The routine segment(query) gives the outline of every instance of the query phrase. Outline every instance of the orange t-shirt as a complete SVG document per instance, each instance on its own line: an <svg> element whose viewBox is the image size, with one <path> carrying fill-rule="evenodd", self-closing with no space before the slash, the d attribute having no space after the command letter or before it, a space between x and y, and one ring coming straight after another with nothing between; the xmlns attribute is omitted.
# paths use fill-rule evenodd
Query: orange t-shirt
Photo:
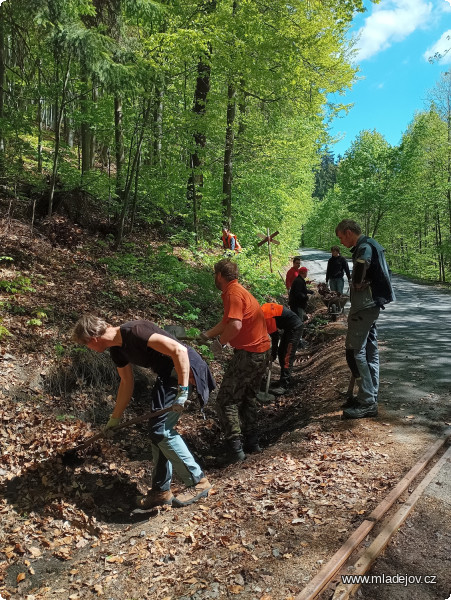
<svg viewBox="0 0 451 600"><path fill-rule="evenodd" d="M264 352L270 348L270 340L268 336L265 318L260 306L255 298L235 279L228 283L222 294L224 309L223 323L226 324L229 319L239 319L242 323L242 327L240 331L230 342L233 347L251 352L260 353Z"/></svg>
<svg viewBox="0 0 451 600"><path fill-rule="evenodd" d="M298 277L301 266L297 269L294 267L292 267L287 271L286 276L286 287L289 292L294 280Z"/></svg>
<svg viewBox="0 0 451 600"><path fill-rule="evenodd" d="M283 306L278 304L272 303L266 303L261 306L261 308L265 317L267 328L268 333L270 334L276 331L277 327L275 317L281 316L283 311Z"/></svg>

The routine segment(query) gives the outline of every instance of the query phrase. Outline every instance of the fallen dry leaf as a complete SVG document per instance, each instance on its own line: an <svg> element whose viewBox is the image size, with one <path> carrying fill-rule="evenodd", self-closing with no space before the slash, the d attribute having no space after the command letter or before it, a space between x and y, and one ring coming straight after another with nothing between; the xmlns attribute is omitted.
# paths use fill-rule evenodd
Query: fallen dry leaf
<svg viewBox="0 0 451 600"><path fill-rule="evenodd" d="M105 559L106 562L111 563L122 563L123 561L123 557L119 556L114 556L107 556Z"/></svg>

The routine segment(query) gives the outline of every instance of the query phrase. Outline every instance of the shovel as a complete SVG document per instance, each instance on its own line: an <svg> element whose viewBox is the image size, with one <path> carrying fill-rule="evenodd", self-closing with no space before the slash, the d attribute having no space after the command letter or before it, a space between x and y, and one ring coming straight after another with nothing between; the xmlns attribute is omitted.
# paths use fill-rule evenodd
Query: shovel
<svg viewBox="0 0 451 600"><path fill-rule="evenodd" d="M271 376L272 366L272 362L270 362L268 366L267 379L266 383L265 390L264 392L258 392L256 396L259 401L263 403L275 401L275 396L269 393L269 389Z"/></svg>
<svg viewBox="0 0 451 600"><path fill-rule="evenodd" d="M162 329L172 335L179 340L185 341L189 340L194 341L198 341L201 339L198 337L188 336L184 327L179 325L167 325Z"/></svg>
<svg viewBox="0 0 451 600"><path fill-rule="evenodd" d="M355 376L351 374L351 375L348 387L346 394L346 397L349 399L353 397L353 394L355 382Z"/></svg>
<svg viewBox="0 0 451 600"><path fill-rule="evenodd" d="M102 431L85 440L85 441L73 448L63 453L62 460L63 464L68 465L75 465L81 460L77 453L89 447L92 443L104 437L106 432ZM109 429L110 431L115 432L126 428L132 425L146 421L164 414L172 410L172 406L170 407L151 412L144 413L143 415L128 420Z"/></svg>

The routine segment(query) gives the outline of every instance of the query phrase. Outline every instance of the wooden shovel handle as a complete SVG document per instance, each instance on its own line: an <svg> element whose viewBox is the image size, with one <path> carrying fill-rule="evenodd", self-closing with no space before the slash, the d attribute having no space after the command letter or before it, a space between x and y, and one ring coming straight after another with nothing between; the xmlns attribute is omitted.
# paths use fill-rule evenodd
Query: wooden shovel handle
<svg viewBox="0 0 451 600"><path fill-rule="evenodd" d="M109 428L115 432L122 429L126 428L132 425L140 423L146 421L164 414L172 410L172 406L170 407L151 412L144 413L144 414L121 423L114 427ZM105 437L104 431L102 431L92 436L71 450L72 451L77 451L85 449L95 441L104 437Z"/></svg>

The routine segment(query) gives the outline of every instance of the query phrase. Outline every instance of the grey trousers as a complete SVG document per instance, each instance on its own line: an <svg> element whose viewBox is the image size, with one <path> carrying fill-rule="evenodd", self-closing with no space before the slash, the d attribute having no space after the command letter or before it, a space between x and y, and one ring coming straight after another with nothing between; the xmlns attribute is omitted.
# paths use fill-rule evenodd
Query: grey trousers
<svg viewBox="0 0 451 600"><path fill-rule="evenodd" d="M366 309L362 310L348 316L348 328L345 345L346 349L346 359L352 373L356 378L359 386L357 397L358 404L361 406L369 406L377 402L379 386L379 353L378 349L376 321L380 312L380 308L376 307Z"/></svg>

